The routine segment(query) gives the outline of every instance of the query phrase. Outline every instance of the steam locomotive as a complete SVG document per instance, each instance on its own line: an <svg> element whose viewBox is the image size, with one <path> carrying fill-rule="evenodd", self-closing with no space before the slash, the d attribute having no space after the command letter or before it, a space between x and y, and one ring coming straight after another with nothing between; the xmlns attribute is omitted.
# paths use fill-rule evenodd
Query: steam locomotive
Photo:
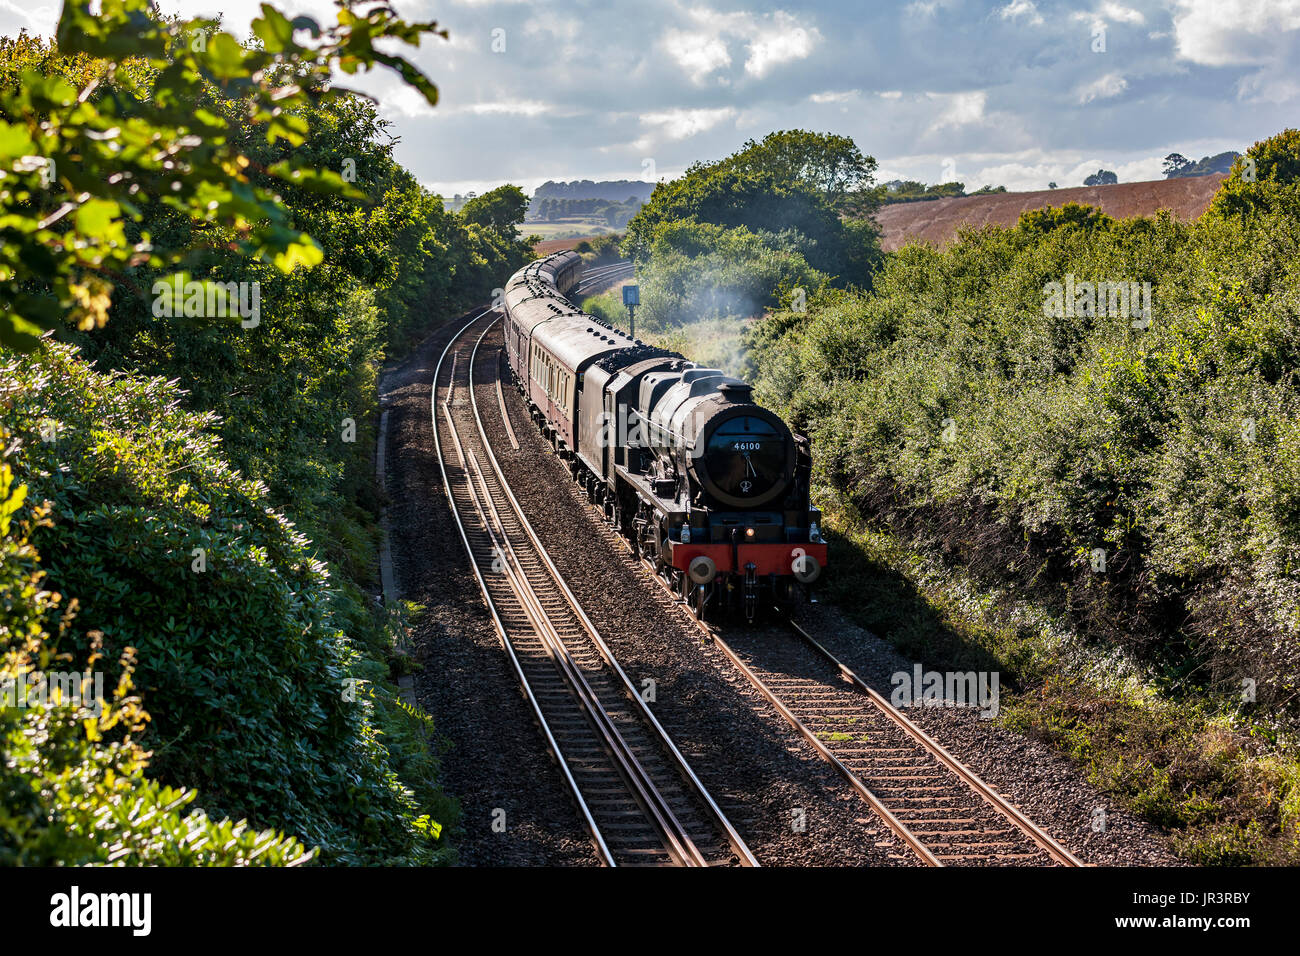
<svg viewBox="0 0 1300 956"><path fill-rule="evenodd" d="M751 621L761 609L787 612L800 587L812 598L812 587L827 563L827 548L819 529L820 513L809 505L811 458L807 439L795 435L779 417L753 402L751 386L716 369L699 366L676 353L645 344L573 306L565 296L579 279L584 264L578 253L564 252L534 261L512 277L504 290L504 333L509 366L537 424L589 498L701 618L739 612Z"/></svg>

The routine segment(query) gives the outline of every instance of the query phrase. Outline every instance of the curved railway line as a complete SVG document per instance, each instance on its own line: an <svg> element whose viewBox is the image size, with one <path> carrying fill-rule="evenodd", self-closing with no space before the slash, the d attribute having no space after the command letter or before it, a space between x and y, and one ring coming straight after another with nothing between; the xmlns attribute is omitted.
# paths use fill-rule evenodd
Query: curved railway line
<svg viewBox="0 0 1300 956"><path fill-rule="evenodd" d="M467 324L448 344L437 365L433 395L435 438L445 488L478 582L518 678L604 862L613 865L756 865L755 859L663 731L560 576L515 499L496 460L482 420L476 385L495 390L494 401L512 446L519 447L502 392L500 347L479 348L497 318L486 311ZM798 624L722 630L697 618L665 582L606 521L603 512L588 503L608 544L634 557L668 592L678 609L846 781L918 860L927 865L1080 865L1084 864L868 685Z"/></svg>
<svg viewBox="0 0 1300 956"><path fill-rule="evenodd" d="M490 310L475 317L452 338L437 362L430 401L441 477L459 533L493 621L534 716L572 794L601 859L606 865L757 865L756 860L642 700L556 570L507 485L482 425L475 367L489 363L494 377L499 353L480 357L480 343L498 317Z"/></svg>
<svg viewBox="0 0 1300 956"><path fill-rule="evenodd" d="M589 295L602 290L615 283L624 279L632 277L634 273L634 264L629 261L622 261L603 267L599 267L585 271L580 280L569 293L571 297L581 295Z"/></svg>

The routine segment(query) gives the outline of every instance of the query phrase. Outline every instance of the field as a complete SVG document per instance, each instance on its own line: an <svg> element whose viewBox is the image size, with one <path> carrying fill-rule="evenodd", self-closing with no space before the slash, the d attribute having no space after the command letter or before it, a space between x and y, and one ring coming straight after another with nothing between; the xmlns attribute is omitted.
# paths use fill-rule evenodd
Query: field
<svg viewBox="0 0 1300 956"><path fill-rule="evenodd" d="M572 239L588 238L612 233L619 231L605 224L604 219L586 218L570 218L553 221L526 220L520 228L524 235L539 235L545 240Z"/></svg>
<svg viewBox="0 0 1300 956"><path fill-rule="evenodd" d="M955 239L959 228L977 228L987 225L1013 227L1023 212L1071 203L1092 205L1113 218L1153 215L1160 209L1169 209L1177 220L1190 221L1205 211L1225 176L1215 175L1099 186L1007 193L894 204L886 206L877 213L876 220L881 228L881 248L886 251L894 251L911 242L928 242L941 246Z"/></svg>

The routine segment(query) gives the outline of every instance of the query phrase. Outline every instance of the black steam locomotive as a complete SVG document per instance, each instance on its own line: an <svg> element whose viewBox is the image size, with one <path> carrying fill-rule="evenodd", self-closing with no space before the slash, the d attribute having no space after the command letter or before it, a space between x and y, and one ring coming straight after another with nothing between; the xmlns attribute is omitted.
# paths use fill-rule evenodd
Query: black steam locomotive
<svg viewBox="0 0 1300 956"><path fill-rule="evenodd" d="M650 346L574 307L565 296L579 278L584 263L577 253L564 252L535 261L512 277L504 291L505 338L510 367L539 427L569 466L573 477L644 558L648 559L701 617L732 609L752 620L761 606L788 611L797 585L810 590L827 562L827 548L819 530L820 513L809 505L811 459L807 440L793 434L780 418L753 402L751 386L716 369L701 367L678 354Z"/></svg>

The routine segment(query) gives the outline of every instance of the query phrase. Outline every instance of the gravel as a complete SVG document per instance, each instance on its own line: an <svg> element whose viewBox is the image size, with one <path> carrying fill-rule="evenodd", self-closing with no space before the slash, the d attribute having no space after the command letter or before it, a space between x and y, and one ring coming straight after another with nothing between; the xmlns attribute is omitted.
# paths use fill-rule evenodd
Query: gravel
<svg viewBox="0 0 1300 956"><path fill-rule="evenodd" d="M442 787L462 805L461 825L452 835L462 865L487 866L559 865L599 866L589 834L581 822L508 663L473 576L441 483L430 420L430 391L437 360L449 337L465 323L456 319L431 334L405 362L385 372L380 384L381 402L390 412L386 486L398 587L404 599L426 606L427 612L412 629L416 657L422 669L416 673L415 690L420 706L433 716L437 732L448 742L442 760ZM504 810L504 833L493 825L500 819Z"/></svg>

